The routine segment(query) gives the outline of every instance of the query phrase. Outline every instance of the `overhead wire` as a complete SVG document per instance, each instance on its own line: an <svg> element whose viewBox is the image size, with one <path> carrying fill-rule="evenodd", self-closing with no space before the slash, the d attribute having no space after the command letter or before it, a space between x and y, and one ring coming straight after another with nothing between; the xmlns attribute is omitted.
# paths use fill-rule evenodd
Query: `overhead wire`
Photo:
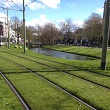
<svg viewBox="0 0 110 110"><path fill-rule="evenodd" d="M13 2L15 5L16 6L22 11L22 9L12 0L10 1Z"/></svg>
<svg viewBox="0 0 110 110"><path fill-rule="evenodd" d="M18 7L20 10L17 10L17 11L23 11L23 9L22 9L12 0L8 2L11 2L15 4L16 7ZM36 0L31 1L30 3L25 5L25 7L35 2ZM8 1L8 0L7 0Z"/></svg>
<svg viewBox="0 0 110 110"><path fill-rule="evenodd" d="M14 9L10 9L10 10L23 11L23 9L22 9L12 0L8 1L10 0L7 0L3 2L9 1L7 2L12 2L19 10ZM32 1L28 4L25 5L25 7L35 2L37 0L34 0ZM6 9L4 8L2 7L2 9Z"/></svg>
<svg viewBox="0 0 110 110"><path fill-rule="evenodd" d="M30 3L25 5L25 7L35 2L37 0L34 0Z"/></svg>
<svg viewBox="0 0 110 110"><path fill-rule="evenodd" d="M8 9L9 10L22 11L22 9L17 6L12 0L11 1L5 0L7 1L3 1L5 2L9 1L7 2L13 2L19 9L19 10L12 8L5 7L5 4L3 4L0 8L4 9L2 10Z"/></svg>

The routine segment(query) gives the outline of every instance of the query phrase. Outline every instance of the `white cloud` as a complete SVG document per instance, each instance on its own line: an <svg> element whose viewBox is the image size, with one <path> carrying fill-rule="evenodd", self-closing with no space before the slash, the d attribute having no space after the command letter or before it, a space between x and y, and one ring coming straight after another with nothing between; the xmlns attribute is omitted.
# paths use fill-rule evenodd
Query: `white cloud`
<svg viewBox="0 0 110 110"><path fill-rule="evenodd" d="M6 0L8 1L4 0L3 5L4 3L5 7L11 7L15 5L15 4L20 5L21 5L22 1L21 3L22 0L13 0L13 2L10 0Z"/></svg>
<svg viewBox="0 0 110 110"><path fill-rule="evenodd" d="M0 13L0 17L6 17L6 14L5 14L1 12Z"/></svg>
<svg viewBox="0 0 110 110"><path fill-rule="evenodd" d="M35 10L43 8L45 8L45 6L43 4L34 2L35 3L30 4L29 7L30 9Z"/></svg>
<svg viewBox="0 0 110 110"><path fill-rule="evenodd" d="M58 4L60 4L60 0L53 0L55 1L51 0L39 0L39 2L34 1L33 3L32 0L25 0L24 2L26 6L28 6L30 9L35 10L42 8L46 7L44 6L50 7L56 9L58 8ZM23 0L9 0L5 1L7 0L2 0L1 3L3 3L6 7L10 7L18 5L16 6L21 7L23 3ZM15 5L15 4L16 4L17 5Z"/></svg>
<svg viewBox="0 0 110 110"><path fill-rule="evenodd" d="M59 20L55 22L52 21L46 18L47 17L43 14L44 15L40 15L39 18L33 18L31 21L27 22L26 23L27 26L37 26L38 25L43 26L47 23L53 23L59 30L60 28L61 27L57 24L60 22Z"/></svg>
<svg viewBox="0 0 110 110"><path fill-rule="evenodd" d="M85 22L81 20L77 20L73 22L75 24L80 27L82 27L84 23Z"/></svg>
<svg viewBox="0 0 110 110"><path fill-rule="evenodd" d="M52 22L48 19L47 19L45 15L43 14L44 15L40 15L39 18L33 18L31 21L27 22L26 23L27 26L35 26L39 24L41 26L42 26L46 23Z"/></svg>
<svg viewBox="0 0 110 110"><path fill-rule="evenodd" d="M67 4L72 10L75 6L75 4L73 3L67 3Z"/></svg>
<svg viewBox="0 0 110 110"><path fill-rule="evenodd" d="M98 14L103 13L104 8L103 10L103 8L100 8L96 9L96 11Z"/></svg>
<svg viewBox="0 0 110 110"><path fill-rule="evenodd" d="M17 4L18 5L22 5L23 4L23 0L8 0L7 4L8 3L12 3L13 5ZM31 2L31 0L24 0L25 5L28 4L32 3Z"/></svg>
<svg viewBox="0 0 110 110"><path fill-rule="evenodd" d="M60 19L56 21L59 23L64 22L66 20Z"/></svg>
<svg viewBox="0 0 110 110"><path fill-rule="evenodd" d="M33 3L32 0L25 0L24 2L26 7L27 5L30 9L35 10L40 9L38 8L43 8L46 7L42 4L34 1ZM7 2L3 1L2 2L6 7L10 7L14 6L22 9L23 0L8 0Z"/></svg>
<svg viewBox="0 0 110 110"><path fill-rule="evenodd" d="M48 7L50 7L56 9L58 8L58 4L60 4L60 0L39 0L39 1Z"/></svg>
<svg viewBox="0 0 110 110"><path fill-rule="evenodd" d="M80 20L76 20L72 22L74 24L79 27L83 27L84 23L84 21ZM58 23L59 24L62 23L60 22L65 23L65 20L61 19L59 19L58 21L57 19L56 27Z"/></svg>

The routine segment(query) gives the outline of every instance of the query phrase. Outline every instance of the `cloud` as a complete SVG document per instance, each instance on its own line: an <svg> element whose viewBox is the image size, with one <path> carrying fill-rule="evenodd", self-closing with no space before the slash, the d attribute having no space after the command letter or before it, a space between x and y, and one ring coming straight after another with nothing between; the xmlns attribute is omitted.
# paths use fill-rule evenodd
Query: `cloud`
<svg viewBox="0 0 110 110"><path fill-rule="evenodd" d="M53 0L55 1L51 0L38 0L38 2L34 1L33 3L32 0L25 0L24 2L26 6L27 6L32 10L36 10L41 8L45 8L45 6L56 9L58 8L58 4L60 4L60 0ZM3 3L6 7L10 7L18 5L16 6L21 7L23 3L23 0L9 0L5 1L7 0L2 0L1 3ZM16 4L17 5L15 5L15 4Z"/></svg>
<svg viewBox="0 0 110 110"><path fill-rule="evenodd" d="M39 1L48 7L50 7L56 9L58 8L58 4L60 4L60 0L39 0Z"/></svg>
<svg viewBox="0 0 110 110"><path fill-rule="evenodd" d="M40 8L45 8L45 6L44 5L40 3L35 3L35 2L31 4L28 6L28 7L33 10L42 9Z"/></svg>
<svg viewBox="0 0 110 110"><path fill-rule="evenodd" d="M1 12L0 13L0 17L6 17L6 14L5 14Z"/></svg>
<svg viewBox="0 0 110 110"><path fill-rule="evenodd" d="M6 7L14 7L12 6L18 7L22 9L23 1L24 0L7 0L7 2L3 0L2 1L2 2L5 6ZM40 8L44 8L45 6L43 4L35 2L32 2L32 0L25 0L24 2L26 7L27 5L30 9L35 10Z"/></svg>
<svg viewBox="0 0 110 110"><path fill-rule="evenodd" d="M75 24L80 27L82 27L84 23L85 22L81 20L77 20L73 22Z"/></svg>
<svg viewBox="0 0 110 110"><path fill-rule="evenodd" d="M103 8L100 8L96 9L96 11L98 14L103 13L104 8L103 10Z"/></svg>
<svg viewBox="0 0 110 110"><path fill-rule="evenodd" d="M73 3L69 3L68 1L67 6L69 6L72 10L75 6L75 4Z"/></svg>
<svg viewBox="0 0 110 110"><path fill-rule="evenodd" d="M34 26L38 25L43 26L47 23L53 23L59 30L60 28L59 24L60 20L59 20L55 22L52 21L46 18L47 17L43 14L44 15L40 15L39 18L34 18L30 21L26 22L26 26Z"/></svg>
<svg viewBox="0 0 110 110"><path fill-rule="evenodd" d="M57 23L65 22L66 21L62 19L58 19L60 20L57 20Z"/></svg>
<svg viewBox="0 0 110 110"><path fill-rule="evenodd" d="M34 26L38 25L42 26L46 23L52 22L48 19L47 19L45 15L43 14L44 15L39 15L39 18L34 18L30 21L28 22L27 20L26 25L29 26Z"/></svg>
<svg viewBox="0 0 110 110"><path fill-rule="evenodd" d="M22 0L14 0L10 1L12 0L6 0L8 1L5 0L1 2L6 6L4 7L7 7L9 8L15 5L16 4L18 6L22 4Z"/></svg>

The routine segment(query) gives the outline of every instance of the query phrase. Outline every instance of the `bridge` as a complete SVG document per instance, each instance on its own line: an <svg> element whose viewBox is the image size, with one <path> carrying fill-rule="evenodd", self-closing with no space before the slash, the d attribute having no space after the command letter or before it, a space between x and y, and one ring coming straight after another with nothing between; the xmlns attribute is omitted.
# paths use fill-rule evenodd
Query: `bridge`
<svg viewBox="0 0 110 110"><path fill-rule="evenodd" d="M30 47L41 47L41 42L27 42L26 45Z"/></svg>

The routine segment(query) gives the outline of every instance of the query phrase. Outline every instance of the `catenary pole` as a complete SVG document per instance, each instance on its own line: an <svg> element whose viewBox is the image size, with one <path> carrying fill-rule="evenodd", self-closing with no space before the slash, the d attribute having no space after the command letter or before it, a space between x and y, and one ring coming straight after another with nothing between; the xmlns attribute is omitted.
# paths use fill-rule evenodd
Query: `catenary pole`
<svg viewBox="0 0 110 110"><path fill-rule="evenodd" d="M8 7L6 8L7 10L7 25L8 31L7 29L8 33L8 50L10 47L10 37L9 32L10 34L9 30L9 26L8 13Z"/></svg>
<svg viewBox="0 0 110 110"><path fill-rule="evenodd" d="M5 33L6 33L6 17L4 17L5 19ZM8 38L7 34L4 35L6 35L6 47L7 45L7 36Z"/></svg>
<svg viewBox="0 0 110 110"><path fill-rule="evenodd" d="M24 0L23 1L23 31L24 43L24 53L26 53L26 34L25 21L25 7Z"/></svg>
<svg viewBox="0 0 110 110"><path fill-rule="evenodd" d="M106 58L108 43L109 29L109 4L110 0L106 0L104 4L104 26L103 39L102 50L101 63L101 68L102 70L106 70Z"/></svg>

